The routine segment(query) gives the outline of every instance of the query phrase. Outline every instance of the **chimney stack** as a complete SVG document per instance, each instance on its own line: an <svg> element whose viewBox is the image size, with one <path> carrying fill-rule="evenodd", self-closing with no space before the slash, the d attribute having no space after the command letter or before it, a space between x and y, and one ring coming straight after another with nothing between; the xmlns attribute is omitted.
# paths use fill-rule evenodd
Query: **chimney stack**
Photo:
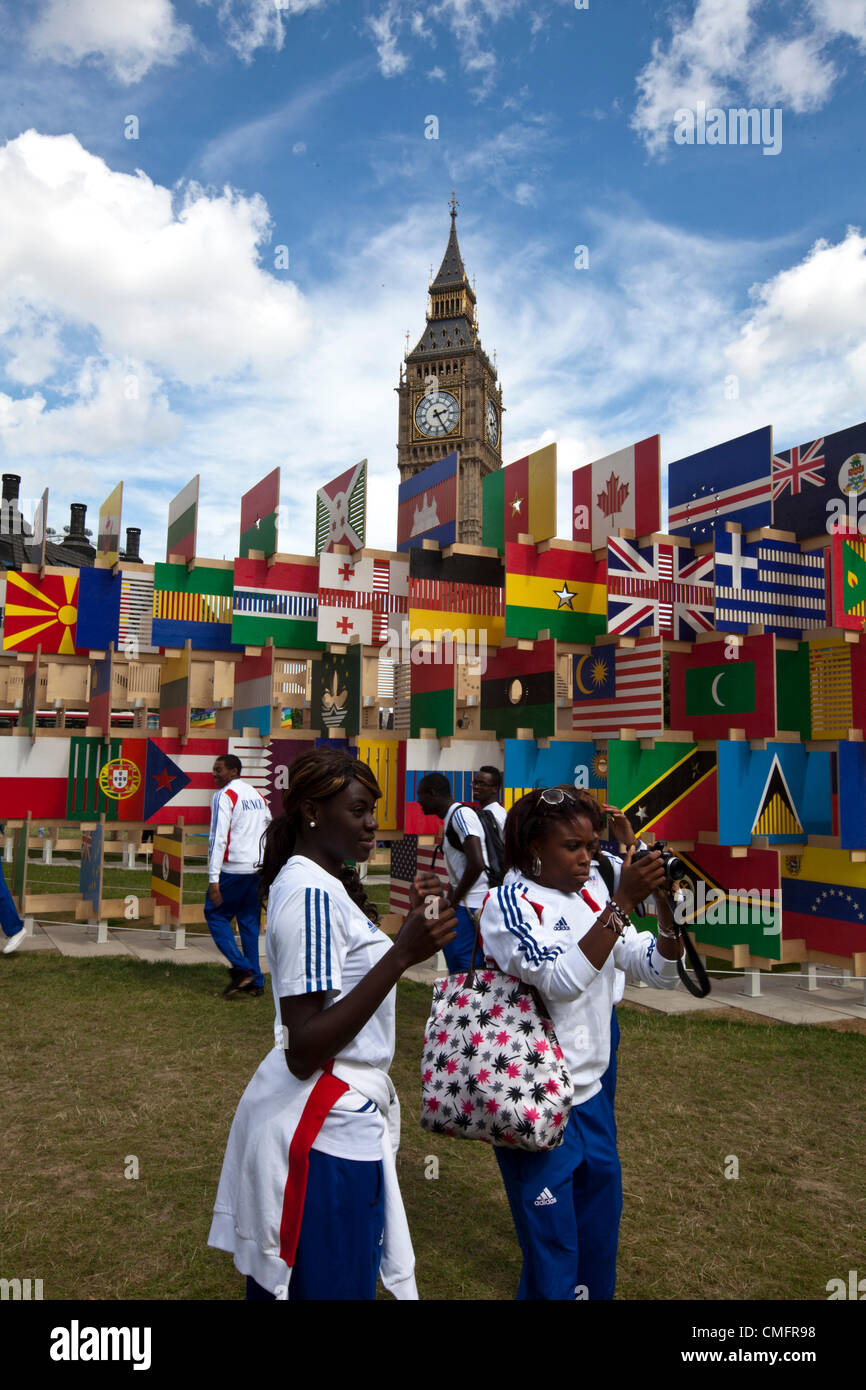
<svg viewBox="0 0 866 1390"><path fill-rule="evenodd" d="M140 550L140 546L141 528L135 527L126 527L126 545L123 559L129 562L136 563L141 563Z"/></svg>
<svg viewBox="0 0 866 1390"><path fill-rule="evenodd" d="M2 475L2 499L7 502L18 501L20 484L21 480L20 475L6 473Z"/></svg>
<svg viewBox="0 0 866 1390"><path fill-rule="evenodd" d="M90 557L96 554L85 533L85 520L87 508L85 504L73 503L70 508L70 516L69 531L63 542L66 547L76 550Z"/></svg>

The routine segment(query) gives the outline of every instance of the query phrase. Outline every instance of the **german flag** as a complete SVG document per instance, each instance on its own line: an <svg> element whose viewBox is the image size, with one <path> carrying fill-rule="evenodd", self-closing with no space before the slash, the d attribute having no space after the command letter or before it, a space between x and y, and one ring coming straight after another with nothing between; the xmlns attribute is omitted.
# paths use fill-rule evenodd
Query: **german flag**
<svg viewBox="0 0 866 1390"><path fill-rule="evenodd" d="M155 836L153 843L151 878L151 895L158 904L167 907L172 918L179 918L182 901L183 866L183 844L184 828L179 826Z"/></svg>
<svg viewBox="0 0 866 1390"><path fill-rule="evenodd" d="M535 738L554 737L556 730L555 680L555 642L551 641L536 642L532 651L506 647L488 660L486 672L481 679L481 728L493 730L498 738L513 738L519 728L532 728Z"/></svg>
<svg viewBox="0 0 866 1390"><path fill-rule="evenodd" d="M544 629L561 641L580 643L592 642L607 626L606 562L594 560L592 553L555 547L540 554L535 546L510 542L506 545L506 601L505 632L510 637L533 639Z"/></svg>

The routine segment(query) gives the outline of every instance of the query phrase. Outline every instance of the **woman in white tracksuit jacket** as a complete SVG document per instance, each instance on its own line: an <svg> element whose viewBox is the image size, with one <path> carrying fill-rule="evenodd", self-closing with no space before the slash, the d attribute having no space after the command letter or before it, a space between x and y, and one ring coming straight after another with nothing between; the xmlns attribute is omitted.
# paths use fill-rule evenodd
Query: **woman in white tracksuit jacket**
<svg viewBox="0 0 866 1390"><path fill-rule="evenodd" d="M678 982L676 962L682 950L662 885L665 872L658 852L634 864L626 859L613 900L592 862L598 831L573 788L531 791L510 809L505 829L506 876L502 886L492 891L483 908L481 926L484 954L502 970L536 986L552 1020L574 1084L574 1099L562 1143L551 1151L531 1152L495 1147L524 1259L518 1299L613 1298L622 1189L612 1102L600 1083L610 1059L612 1005L618 969L657 988L674 988ZM660 935L635 931L626 914L655 891Z"/></svg>

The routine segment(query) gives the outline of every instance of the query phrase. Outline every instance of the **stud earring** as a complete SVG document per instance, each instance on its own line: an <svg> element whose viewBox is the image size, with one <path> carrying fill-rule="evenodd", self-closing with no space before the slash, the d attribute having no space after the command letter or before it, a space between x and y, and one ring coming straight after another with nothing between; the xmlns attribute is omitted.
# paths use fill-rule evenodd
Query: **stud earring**
<svg viewBox="0 0 866 1390"><path fill-rule="evenodd" d="M316 822L310 820L309 824L310 828L316 828Z"/></svg>
<svg viewBox="0 0 866 1390"><path fill-rule="evenodd" d="M533 857L531 865L531 870L533 877L537 878L541 871L542 865L539 857L537 855Z"/></svg>

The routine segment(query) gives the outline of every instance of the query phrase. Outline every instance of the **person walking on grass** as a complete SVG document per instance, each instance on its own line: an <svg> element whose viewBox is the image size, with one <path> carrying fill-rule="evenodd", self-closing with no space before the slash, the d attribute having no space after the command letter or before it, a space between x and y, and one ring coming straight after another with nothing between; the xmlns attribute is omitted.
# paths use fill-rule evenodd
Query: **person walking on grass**
<svg viewBox="0 0 866 1390"><path fill-rule="evenodd" d="M470 964L478 916L490 887L487 874L488 862L484 829L478 816L472 808L455 800L447 777L443 773L431 772L422 777L417 786L416 795L423 814L435 816L443 821L442 849L449 880L448 898L457 913L457 939L443 952L449 973L467 970Z"/></svg>
<svg viewBox="0 0 866 1390"><path fill-rule="evenodd" d="M235 1266L246 1278L248 1300L374 1300L381 1261L382 1283L399 1299L417 1299L412 1249L393 1158L399 1141L399 1105L388 1072L394 1054L396 983L408 968L429 958L454 937L455 917L434 874L417 874L410 895L411 909L393 942L377 928L378 914L351 863L366 862L375 847L375 806L382 793L368 765L339 750L320 748L294 761L282 811L266 832L261 882L267 901L266 947L275 1007L276 1044L259 1067L240 1101L229 1136L208 1243L233 1254Z"/></svg>
<svg viewBox="0 0 866 1390"><path fill-rule="evenodd" d="M205 917L213 940L229 963L230 981L222 995L230 997L243 993L259 998L264 992L264 980L259 961L259 943L261 912L258 873L261 863L261 840L272 816L258 790L241 779L242 764L236 756L227 754L216 757L212 772L218 789L213 797L209 840L208 871L209 884L204 909ZM232 924L237 919L242 949L238 949Z"/></svg>
<svg viewBox="0 0 866 1390"><path fill-rule="evenodd" d="M0 928L6 939L2 947L2 954L7 955L12 954L23 942L25 938L24 924L18 912L11 894L5 880L1 865L0 867ZM5 825L0 825L0 834L5 834Z"/></svg>

